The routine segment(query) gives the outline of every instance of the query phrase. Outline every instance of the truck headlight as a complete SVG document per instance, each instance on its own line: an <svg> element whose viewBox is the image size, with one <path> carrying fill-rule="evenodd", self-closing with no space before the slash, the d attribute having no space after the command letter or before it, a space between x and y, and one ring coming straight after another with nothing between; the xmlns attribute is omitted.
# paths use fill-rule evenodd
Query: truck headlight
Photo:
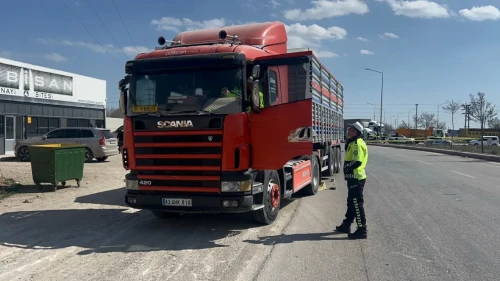
<svg viewBox="0 0 500 281"><path fill-rule="evenodd" d="M221 184L221 192L247 192L251 190L252 186L252 182L251 180L247 180L248 181L223 182Z"/></svg>
<svg viewBox="0 0 500 281"><path fill-rule="evenodd" d="M126 189L133 190L138 190L139 188L138 180L125 180L126 185Z"/></svg>

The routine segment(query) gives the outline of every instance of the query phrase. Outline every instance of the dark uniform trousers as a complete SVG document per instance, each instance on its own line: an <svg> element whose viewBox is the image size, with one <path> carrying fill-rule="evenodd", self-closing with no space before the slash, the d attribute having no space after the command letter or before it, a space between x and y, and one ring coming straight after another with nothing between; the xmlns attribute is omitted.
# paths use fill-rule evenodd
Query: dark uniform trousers
<svg viewBox="0 0 500 281"><path fill-rule="evenodd" d="M358 228L366 227L366 221L364 207L363 191L366 179L360 180L352 179L348 179L347 182L348 191L347 206L347 210L344 222L346 225L350 225L355 219Z"/></svg>

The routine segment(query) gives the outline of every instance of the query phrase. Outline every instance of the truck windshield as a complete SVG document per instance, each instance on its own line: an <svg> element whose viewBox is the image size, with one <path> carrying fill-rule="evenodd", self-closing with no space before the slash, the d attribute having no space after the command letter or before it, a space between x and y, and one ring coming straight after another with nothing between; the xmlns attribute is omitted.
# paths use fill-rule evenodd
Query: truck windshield
<svg viewBox="0 0 500 281"><path fill-rule="evenodd" d="M246 96L243 92L245 88L243 77L244 73L242 68L235 68L231 69L222 69L212 70L180 71L157 74L133 74L131 78L130 87L129 105L131 110L131 115L147 113L153 113L170 114L190 112L196 113L201 111L216 114L229 114L242 112L243 108L242 104Z"/></svg>

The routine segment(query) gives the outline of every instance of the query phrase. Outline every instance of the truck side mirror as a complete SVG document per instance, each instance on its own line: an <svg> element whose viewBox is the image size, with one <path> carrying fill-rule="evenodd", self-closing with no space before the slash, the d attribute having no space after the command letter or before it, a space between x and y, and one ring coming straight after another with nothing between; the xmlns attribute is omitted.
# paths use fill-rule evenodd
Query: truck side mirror
<svg viewBox="0 0 500 281"><path fill-rule="evenodd" d="M258 79L260 74L260 66L258 65L254 65L252 69L252 75L253 79Z"/></svg>
<svg viewBox="0 0 500 281"><path fill-rule="evenodd" d="M120 112L125 115L126 115L127 111L127 89L123 88L120 91L120 95L119 102Z"/></svg>
<svg viewBox="0 0 500 281"><path fill-rule="evenodd" d="M255 114L260 112L260 95L259 82L258 80L254 80L252 86L252 108Z"/></svg>

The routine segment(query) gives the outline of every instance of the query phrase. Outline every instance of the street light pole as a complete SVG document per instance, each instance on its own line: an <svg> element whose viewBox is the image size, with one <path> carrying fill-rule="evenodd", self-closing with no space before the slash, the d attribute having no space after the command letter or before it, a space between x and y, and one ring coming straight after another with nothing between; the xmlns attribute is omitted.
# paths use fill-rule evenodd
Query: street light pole
<svg viewBox="0 0 500 281"><path fill-rule="evenodd" d="M437 105L437 116L436 129L440 129L438 128L439 124L439 112L440 106L446 104L446 102L442 103Z"/></svg>
<svg viewBox="0 0 500 281"><path fill-rule="evenodd" d="M380 118L379 131L381 136L382 134L381 130L382 128L382 124L383 118L382 120L383 104L383 95L384 81L384 77L383 72L367 68L365 68L365 70L375 72L381 74L381 89L380 106Z"/></svg>

